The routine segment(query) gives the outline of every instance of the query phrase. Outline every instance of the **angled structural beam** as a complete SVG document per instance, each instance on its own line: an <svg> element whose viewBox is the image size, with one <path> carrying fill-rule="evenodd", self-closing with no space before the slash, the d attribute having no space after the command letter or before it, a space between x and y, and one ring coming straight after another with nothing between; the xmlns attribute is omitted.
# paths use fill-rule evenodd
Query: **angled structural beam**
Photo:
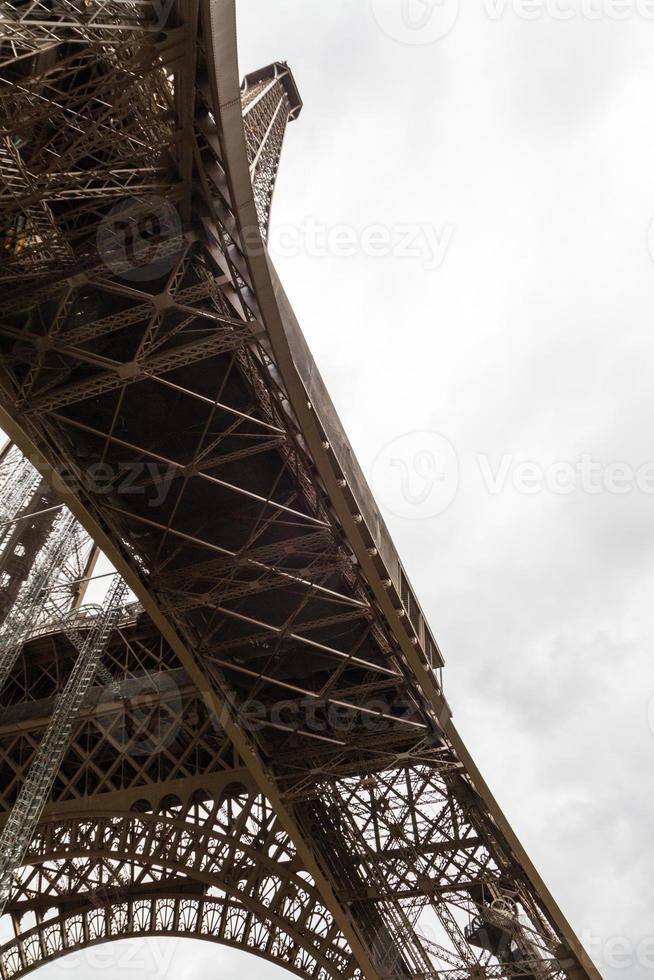
<svg viewBox="0 0 654 980"><path fill-rule="evenodd" d="M0 836L0 915L11 892L12 875L20 864L31 841L64 757L83 701L97 671L102 657L122 609L128 586L117 575L108 592L104 606L87 636L81 641L77 661L56 706L49 724L9 817Z"/></svg>
<svg viewBox="0 0 654 980"><path fill-rule="evenodd" d="M232 0L177 0L153 32L154 12L92 0L60 17L37 7L12 13L13 58L0 82L17 90L24 123L0 87L0 109L14 138L1 160L11 192L0 199L11 274L0 329L0 418L86 527L139 598L165 649L158 662L183 673L198 692L197 719L218 729L235 766L245 767L293 853L294 867L315 890L345 960L281 958L302 975L421 979L448 970L466 980L484 976L545 980L586 980L597 977L461 744L441 684L442 658L347 443L264 247L270 204L285 126L301 106L289 69L279 62L238 84L235 13ZM184 888L174 861L164 881L156 865L131 861L128 877L111 857L112 880L96 879L92 890L75 858L55 880L32 853L8 902L11 909L39 907L39 896L55 888L64 930L82 890L84 916L100 900L117 936L122 915L138 916L139 902L172 902L172 918L148 919L145 930L187 934L179 924ZM136 767L109 728L98 740L84 773L97 795L145 782L152 765L161 772L162 800L176 757L162 742ZM215 758L189 716L176 743L185 759L195 752L194 778ZM23 938L17 921L17 941L6 952L4 975L18 976L38 963L19 951L40 945L39 926ZM51 689L57 671L13 664L9 691ZM262 924L261 906L251 907L240 941L248 949ZM264 929L264 955L279 961L279 940ZM9 767L14 741L31 735L7 730ZM166 838L161 824L140 832ZM131 643L125 668L142 647ZM279 907L290 930L293 911ZM35 883L20 898L23 879Z"/></svg>
<svg viewBox="0 0 654 980"><path fill-rule="evenodd" d="M441 691L425 674L411 636L406 643L406 629L403 622L398 623L398 609L390 600L382 554L389 549L383 533L381 539L364 513L370 506L366 498L365 483L351 454L330 403L265 250L257 247L256 236L243 236L253 283L278 367L313 457L351 546L389 621L398 626L394 634L399 638L408 661L423 683L455 752L467 772L481 805L487 808L488 818L504 838L518 865L522 868L574 957L570 976L599 979L599 974L580 945L568 923L514 834L460 738L444 705ZM254 223L254 205L244 176L242 127L229 100L234 78L228 76L221 65L231 34L228 27L219 31L217 6L212 6L212 32L216 97L223 109L224 154L232 184L232 200L239 202L236 212L237 225L243 230L252 228ZM326 402L328 409L321 419L314 410Z"/></svg>

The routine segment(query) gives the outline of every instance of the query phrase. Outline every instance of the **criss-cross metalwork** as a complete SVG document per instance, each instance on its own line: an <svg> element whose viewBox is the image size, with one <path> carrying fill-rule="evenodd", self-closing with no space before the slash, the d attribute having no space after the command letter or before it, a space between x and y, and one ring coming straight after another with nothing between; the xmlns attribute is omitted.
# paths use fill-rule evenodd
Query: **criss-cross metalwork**
<svg viewBox="0 0 654 980"><path fill-rule="evenodd" d="M290 69L281 62L238 81L234 0L172 0L165 2L13 0L0 13L0 235L4 260L0 278L0 423L119 571L141 603L125 613L104 655L104 673L86 695L36 835L19 868L6 904L16 938L0 950L0 976L17 977L48 960L89 944L131 935L186 935L238 946L311 977L586 980L599 977L505 820L458 735L442 687L442 658L331 405L265 248L270 208L285 126L302 108ZM76 654L69 637L57 624L29 640L11 669L0 726L0 806L10 812Z"/></svg>

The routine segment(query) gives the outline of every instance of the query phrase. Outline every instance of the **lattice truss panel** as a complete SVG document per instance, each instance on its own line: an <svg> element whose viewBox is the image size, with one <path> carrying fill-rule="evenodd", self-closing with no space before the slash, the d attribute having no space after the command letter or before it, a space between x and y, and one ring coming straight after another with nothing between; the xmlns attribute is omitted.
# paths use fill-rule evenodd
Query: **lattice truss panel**
<svg viewBox="0 0 654 980"><path fill-rule="evenodd" d="M220 4L206 0L147 5L90 0L59 4L28 2L3 5L0 53L0 222L3 238L0 399L4 410L51 464L61 466L88 523L113 547L150 615L123 624L105 659L113 683L90 690L38 833L8 901L18 939L0 952L3 977L17 977L46 959L88 943L135 933L199 936L244 947L307 976L357 976L357 962L370 977L521 978L525 980L576 980L595 975L580 966L554 916L474 784L359 566L317 471L273 351L245 256L230 188L236 178L225 165L223 124L231 105L216 98L216 67L211 60ZM12 672L0 733L1 805L10 808L73 652L64 635L38 636ZM276 165L265 145L280 147L283 98L264 87L246 92L244 148L251 172L261 146L268 189L256 203L265 226ZM246 791L230 791L225 780L243 782L243 760L270 802L246 781Z"/></svg>
<svg viewBox="0 0 654 980"><path fill-rule="evenodd" d="M23 638L62 619L80 595L80 586L91 557L92 542L62 505L56 494L15 447L10 447L0 465L0 650L6 641L9 627L13 621ZM32 601L38 595L38 602Z"/></svg>
<svg viewBox="0 0 654 980"><path fill-rule="evenodd" d="M289 72L283 65L275 66L273 77L265 77L245 86L242 99L247 151L255 203L260 225L265 237L267 237L272 199L277 176L282 146L287 124L294 111L282 80Z"/></svg>
<svg viewBox="0 0 654 980"><path fill-rule="evenodd" d="M0 953L0 970L4 977L20 976L32 967L67 951L104 940L137 935L189 935L247 949L302 974L321 978L360 976L347 944L307 876L297 865L293 844L279 825L270 804L255 791L233 784L216 799L200 786L185 802L171 793L154 808L148 800L136 800L130 813L93 819L79 818L45 824L29 849L32 864L24 869L10 911L22 919L22 941L8 944Z"/></svg>

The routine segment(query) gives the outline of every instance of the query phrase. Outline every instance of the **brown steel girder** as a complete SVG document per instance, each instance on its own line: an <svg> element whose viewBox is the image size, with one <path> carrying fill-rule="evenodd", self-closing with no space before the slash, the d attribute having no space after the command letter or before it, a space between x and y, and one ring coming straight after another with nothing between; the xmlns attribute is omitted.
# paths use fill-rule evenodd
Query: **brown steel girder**
<svg viewBox="0 0 654 980"><path fill-rule="evenodd" d="M138 24L95 21L86 64L75 69L73 99L77 105L79 73L84 71L85 96L106 97L108 73L131 79L133 99L150 109L147 125L136 112L136 141L127 134L104 171L71 170L71 162L107 154L106 119L83 121L82 132L67 141L63 125L58 170L18 173L8 208L24 212L31 238L9 264L19 286L10 294L0 329L4 367L1 382L4 425L52 481L131 585L211 712L218 714L236 752L270 802L366 976L422 976L436 969L414 927L430 909L470 978L479 966L496 976L516 975L513 967L467 945L462 922L478 912L487 883L516 901L540 937L549 977L598 977L512 834L456 734L423 644L396 588L397 570L384 564L388 549L368 520L369 507L340 465L328 424L331 406L310 394L298 371L280 311L285 307L258 236L238 90L233 2L202 0L198 27L193 3L176 3L167 30L149 34ZM177 206L183 229L159 255L168 268L155 281L130 281L124 262L99 263L93 234L117 196L156 191ZM82 34L89 26L72 16L57 28L18 18L15 35L23 44L41 30L41 75L21 82L27 111L34 111L43 77L53 74L50 107L68 98L66 76L49 63L64 31ZM243 706L255 702L264 709L256 731L243 723ZM101 491L87 476L94 465L109 474ZM319 556L304 546L317 532L326 536ZM170 577L185 580L181 600L165 586ZM138 480L125 488L123 474L139 468ZM278 710L281 690L292 720ZM43 214L54 232L43 236ZM64 464L66 481L51 469ZM96 3L104 17L112 4Z"/></svg>

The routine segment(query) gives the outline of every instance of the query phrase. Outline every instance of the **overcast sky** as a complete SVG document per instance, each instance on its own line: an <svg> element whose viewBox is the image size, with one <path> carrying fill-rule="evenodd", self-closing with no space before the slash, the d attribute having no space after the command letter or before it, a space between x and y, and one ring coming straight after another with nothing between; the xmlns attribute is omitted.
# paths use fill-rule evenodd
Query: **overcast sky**
<svg viewBox="0 0 654 980"><path fill-rule="evenodd" d="M271 245L282 279L447 661L446 689L462 733L521 839L607 979L654 977L654 692L652 595L654 588L654 390L654 265L647 239L654 212L654 27L645 0L547 0L541 10L517 0L472 0L459 12L455 1L378 0L239 0L241 71L285 58L294 71L306 107L288 133L275 202ZM198 943L174 943L136 948L142 969L132 967L121 944L76 962L80 980L132 972L150 980L281 975L261 961ZM61 964L38 975L54 980L71 975Z"/></svg>

